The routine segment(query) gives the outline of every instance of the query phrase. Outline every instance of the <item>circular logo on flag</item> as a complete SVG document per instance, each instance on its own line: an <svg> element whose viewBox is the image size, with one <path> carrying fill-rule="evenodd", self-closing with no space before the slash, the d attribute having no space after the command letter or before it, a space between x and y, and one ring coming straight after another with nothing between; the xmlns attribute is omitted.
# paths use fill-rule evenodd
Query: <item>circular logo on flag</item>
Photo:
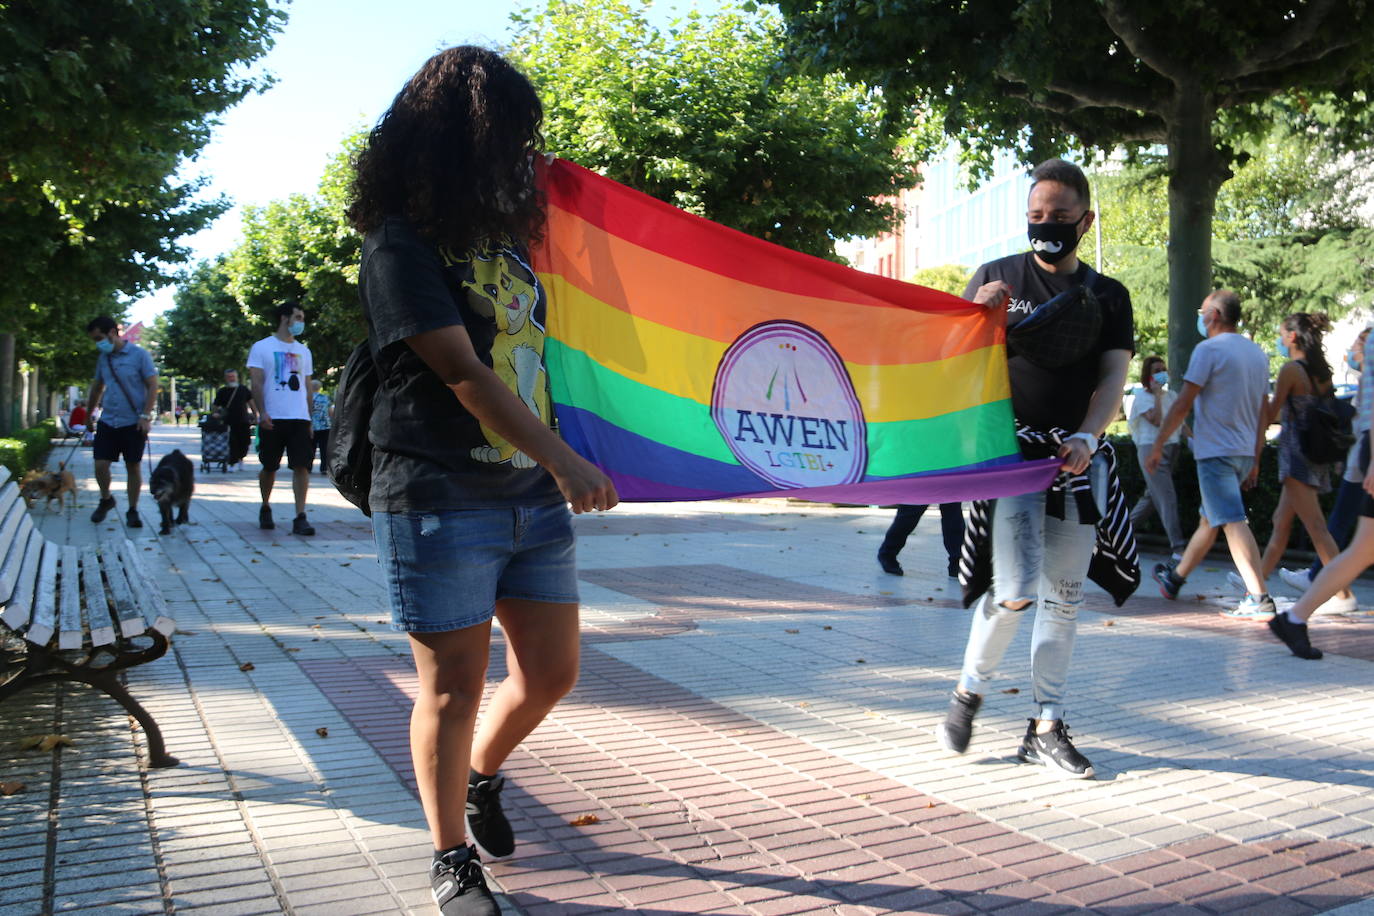
<svg viewBox="0 0 1374 916"><path fill-rule="evenodd" d="M866 424L847 369L835 350L818 331L799 323L781 320L758 324L732 342L717 367L712 396L712 419L730 450L744 466L781 489L855 483L862 479L867 463Z"/></svg>

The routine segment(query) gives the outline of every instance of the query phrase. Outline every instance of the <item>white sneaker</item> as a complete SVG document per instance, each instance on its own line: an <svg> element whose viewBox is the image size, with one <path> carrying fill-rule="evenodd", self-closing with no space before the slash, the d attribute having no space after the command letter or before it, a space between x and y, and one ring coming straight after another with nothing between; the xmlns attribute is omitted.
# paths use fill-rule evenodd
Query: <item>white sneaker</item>
<svg viewBox="0 0 1374 916"><path fill-rule="evenodd" d="M1286 568L1280 568L1279 573L1281 580L1300 594L1305 592L1309 586L1311 581L1308 577L1308 570L1294 570Z"/></svg>
<svg viewBox="0 0 1374 916"><path fill-rule="evenodd" d="M1351 597L1343 599L1338 596L1334 596L1313 611L1313 616L1329 616L1358 613L1359 609L1358 601L1352 593Z"/></svg>

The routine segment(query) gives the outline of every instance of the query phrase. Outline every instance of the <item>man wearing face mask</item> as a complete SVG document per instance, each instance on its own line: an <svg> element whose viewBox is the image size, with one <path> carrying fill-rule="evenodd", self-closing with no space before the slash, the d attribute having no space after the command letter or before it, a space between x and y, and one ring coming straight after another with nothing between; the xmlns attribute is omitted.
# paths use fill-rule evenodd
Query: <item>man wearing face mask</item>
<svg viewBox="0 0 1374 916"><path fill-rule="evenodd" d="M990 545L992 583L976 605L958 686L937 736L947 749L963 754L970 742L973 720L1027 608L1033 608L1035 619L1031 645L1032 676L1037 715L1030 722L1017 756L1071 778L1092 778L1092 764L1074 747L1064 721L1066 688L1084 582L1101 544L1100 526L1112 521L1122 533L1130 530L1118 487L1110 485L1114 498L1107 502L1113 458L1101 435L1117 415L1134 343L1132 309L1128 292L1119 282L1100 276L1079 262L1074 250L1095 219L1086 178L1078 167L1056 158L1034 168L1028 203L1028 236L1032 250L981 265L968 284L964 297L989 308L1005 309L1008 328L1016 326L1042 304L1077 287L1085 286L1095 295L1082 297L1083 309L1100 309L1100 327L1094 339L1084 340L1081 355L1053 369L1010 346L1008 364L1013 409L1023 450L1034 448L1059 456L1063 472L1050 490L1000 499L987 509L986 525L972 514L964 556L981 551L980 537ZM1126 594L1139 582L1132 543L1127 556L1133 579ZM979 593L966 575L965 603Z"/></svg>
<svg viewBox="0 0 1374 916"><path fill-rule="evenodd" d="M292 473L295 512L292 534L307 536L316 534L307 519L305 509L313 447L308 390L313 364L310 349L295 338L304 331L305 314L296 302L283 302L274 311L278 324L276 332L252 345L247 362L251 376L253 402L258 410L261 508L259 514L259 526L264 529L275 528L269 501L283 454Z"/></svg>
<svg viewBox="0 0 1374 916"><path fill-rule="evenodd" d="M95 475L101 497L90 521L100 524L116 504L111 492L111 462L122 457L126 466L128 509L125 523L131 528L143 527L137 509L142 482L141 462L153 418L158 389L158 377L150 355L140 347L123 339L118 323L107 315L89 321L86 331L98 350L96 373L87 401L93 414L98 406L103 410L96 427L93 451Z"/></svg>
<svg viewBox="0 0 1374 916"><path fill-rule="evenodd" d="M225 384L216 393L213 403L214 410L227 424L229 435L228 471L238 471L242 469L242 460L247 453L251 438L251 425L256 422L253 397L248 388L240 384L238 370L229 368L224 374Z"/></svg>

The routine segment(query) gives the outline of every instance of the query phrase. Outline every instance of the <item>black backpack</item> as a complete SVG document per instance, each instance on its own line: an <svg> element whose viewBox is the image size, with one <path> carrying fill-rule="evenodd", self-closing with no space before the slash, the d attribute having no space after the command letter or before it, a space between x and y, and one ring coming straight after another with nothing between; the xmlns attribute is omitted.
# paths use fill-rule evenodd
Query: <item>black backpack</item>
<svg viewBox="0 0 1374 916"><path fill-rule="evenodd" d="M364 340L349 356L339 378L335 402L335 411L328 440L327 472L336 489L367 516L371 515L369 496L372 477L372 445L369 438L369 430L376 392L380 386L380 375L369 341Z"/></svg>
<svg viewBox="0 0 1374 916"><path fill-rule="evenodd" d="M1298 440L1300 451L1307 460L1315 464L1330 464L1344 459L1355 440L1351 422L1351 411L1343 409L1332 392L1325 395L1315 395L1315 399L1301 413L1298 419ZM1307 368L1303 361L1298 361L1306 372ZM1312 380L1314 395L1316 383Z"/></svg>

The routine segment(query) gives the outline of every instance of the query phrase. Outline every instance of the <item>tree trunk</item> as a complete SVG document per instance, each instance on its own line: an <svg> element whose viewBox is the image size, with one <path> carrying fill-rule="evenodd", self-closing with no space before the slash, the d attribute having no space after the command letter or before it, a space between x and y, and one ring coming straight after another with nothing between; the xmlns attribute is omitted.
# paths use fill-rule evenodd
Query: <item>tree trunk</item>
<svg viewBox="0 0 1374 916"><path fill-rule="evenodd" d="M1212 288L1212 226L1217 192L1230 173L1218 151L1211 130L1217 109L1199 88L1180 88L1168 130L1169 184L1168 188L1169 220L1168 262L1169 270L1169 312L1168 363L1173 387L1176 391L1194 348L1201 338L1196 329L1197 310Z"/></svg>
<svg viewBox="0 0 1374 916"><path fill-rule="evenodd" d="M20 406L19 415L19 429L28 429L30 425L30 413L32 386L32 374L30 369L24 369L19 372L20 392L19 402Z"/></svg>
<svg viewBox="0 0 1374 916"><path fill-rule="evenodd" d="M14 431L13 424L14 409L15 353L15 342L13 333L0 333L0 436L10 436Z"/></svg>

